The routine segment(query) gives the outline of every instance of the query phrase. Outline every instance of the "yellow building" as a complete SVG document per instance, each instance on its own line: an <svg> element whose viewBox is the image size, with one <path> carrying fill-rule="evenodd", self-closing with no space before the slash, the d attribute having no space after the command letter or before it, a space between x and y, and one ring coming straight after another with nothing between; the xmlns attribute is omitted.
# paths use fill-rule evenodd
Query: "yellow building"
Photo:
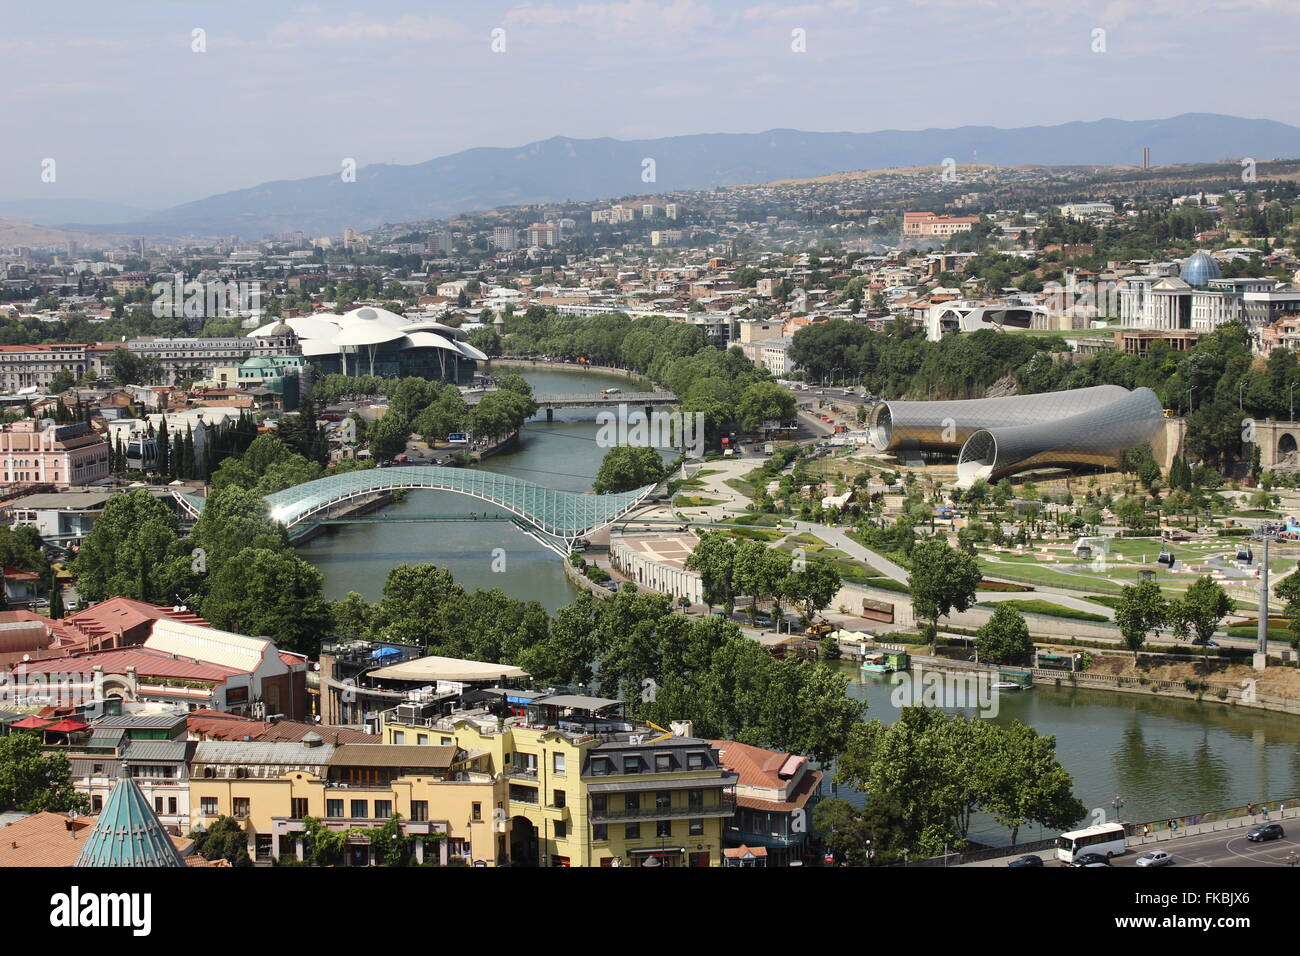
<svg viewBox="0 0 1300 956"><path fill-rule="evenodd" d="M443 835L435 842L440 863L459 862L496 866L503 860L504 840L494 834L493 810L503 799L503 782L467 768L464 753L454 746L398 747L376 744L326 744L312 732L300 743L247 741L206 741L196 744L190 771L191 822L208 827L222 816L234 817L247 830L254 859L265 862L286 855L302 859L306 816L314 817L331 830L376 829L398 814L404 834L417 837ZM359 834L349 838L345 863L353 867L375 863L368 840ZM416 859L425 862L425 842L416 840Z"/></svg>
<svg viewBox="0 0 1300 956"><path fill-rule="evenodd" d="M504 793L491 814L513 865L572 866L721 866L725 822L734 814L734 774L721 765L717 749L707 741L689 737L689 725L678 725L670 734L634 725L619 715L620 701L570 695L545 696L508 690L504 699L512 717L492 713L489 708L439 715L414 703L383 713L383 738L386 744L421 747L454 746L466 753L466 767L504 783Z"/></svg>

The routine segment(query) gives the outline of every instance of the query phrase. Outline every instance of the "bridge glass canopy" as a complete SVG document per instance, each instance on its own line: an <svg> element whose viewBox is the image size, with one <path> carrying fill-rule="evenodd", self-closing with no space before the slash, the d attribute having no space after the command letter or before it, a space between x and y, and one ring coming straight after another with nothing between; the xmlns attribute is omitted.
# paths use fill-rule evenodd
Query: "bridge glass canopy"
<svg viewBox="0 0 1300 956"><path fill-rule="evenodd" d="M337 504L373 493L403 489L427 489L461 494L501 507L543 533L569 541L609 524L635 508L653 489L653 485L620 494L596 495L554 490L522 479L486 471L432 466L412 466L368 469L318 479L267 496L271 517L290 529Z"/></svg>

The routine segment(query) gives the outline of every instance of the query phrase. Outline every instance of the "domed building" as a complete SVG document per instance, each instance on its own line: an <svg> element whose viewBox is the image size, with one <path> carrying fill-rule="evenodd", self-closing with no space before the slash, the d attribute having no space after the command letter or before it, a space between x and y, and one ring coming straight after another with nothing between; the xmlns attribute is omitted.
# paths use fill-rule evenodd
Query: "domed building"
<svg viewBox="0 0 1300 956"><path fill-rule="evenodd" d="M435 321L415 321L376 306L363 306L342 315L319 313L312 316L283 319L260 327L249 334L253 339L282 338L286 326L300 343L302 356L322 373L399 377L414 376L466 385L472 378L478 361L486 361L488 357L468 343L468 333Z"/></svg>
<svg viewBox="0 0 1300 956"><path fill-rule="evenodd" d="M1222 274L1219 265L1209 253L1203 250L1199 250L1183 262L1180 271L1180 278L1192 287L1200 288L1208 285L1211 280L1221 278Z"/></svg>

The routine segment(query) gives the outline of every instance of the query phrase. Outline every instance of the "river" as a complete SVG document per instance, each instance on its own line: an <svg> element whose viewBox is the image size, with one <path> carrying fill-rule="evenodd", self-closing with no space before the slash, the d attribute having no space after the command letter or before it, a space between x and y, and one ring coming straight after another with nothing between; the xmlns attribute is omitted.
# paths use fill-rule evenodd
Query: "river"
<svg viewBox="0 0 1300 956"><path fill-rule="evenodd" d="M578 591L568 580L556 555L507 522L439 522L339 525L301 546L298 553L324 573L326 597L337 600L353 590L372 601L380 599L387 572L396 564L433 562L448 568L467 590L497 588L515 598L538 601L550 612L570 602ZM513 447L484 461L479 467L558 489L579 492L590 491L605 450L596 444L598 426L592 409L557 410L551 423L543 412L527 423ZM494 371L499 375L518 371L533 387L535 394L593 393L615 386L627 391L641 386L622 375L579 370L501 366ZM488 510L490 506L448 492L411 491L384 514L450 514Z"/></svg>
<svg viewBox="0 0 1300 956"><path fill-rule="evenodd" d="M1300 796L1300 722L1295 717L1210 703L1039 685L1030 691L1001 695L999 721L1018 719L1056 737L1059 759L1075 778L1075 792L1088 808L1104 807L1109 820L1115 795L1123 799L1122 818L1143 821L1257 801ZM435 562L451 569L457 581L469 589L497 587L515 598L536 600L551 611L570 601L576 592L563 573L559 559L508 522L422 522L340 526L301 547L300 553L324 573L328 597L340 598L353 589L372 601L379 599L388 569L403 562ZM514 449L486 460L481 467L566 490L589 491L604 451L596 443L597 425L591 410L558 411L550 424L543 414L526 425ZM520 371L538 393L597 392L612 386L634 388L625 377L584 371L503 367L497 372ZM890 702L890 678L864 673L845 663L852 676L849 694L869 701L868 718L890 723L898 713ZM447 514L477 509L461 495L413 491L386 513ZM987 818L976 818L970 836L985 843L1006 843L1010 833ZM505 552L505 571L492 570L497 547ZM1037 827L1021 834L1027 840L1038 838Z"/></svg>

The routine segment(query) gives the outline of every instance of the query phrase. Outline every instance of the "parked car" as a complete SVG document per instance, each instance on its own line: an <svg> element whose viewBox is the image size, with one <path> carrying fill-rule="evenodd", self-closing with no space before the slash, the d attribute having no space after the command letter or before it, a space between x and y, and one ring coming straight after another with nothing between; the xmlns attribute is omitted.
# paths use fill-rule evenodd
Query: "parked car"
<svg viewBox="0 0 1300 956"><path fill-rule="evenodd" d="M1018 857L1007 865L1010 867L1043 867L1044 863L1041 857L1032 854Z"/></svg>
<svg viewBox="0 0 1300 956"><path fill-rule="evenodd" d="M1247 834L1248 841L1255 842L1264 842L1284 838L1285 834L1283 827L1278 823L1268 823L1253 827Z"/></svg>
<svg viewBox="0 0 1300 956"><path fill-rule="evenodd" d="M1095 853L1084 853L1082 854L1076 854L1071 866L1075 867L1098 866L1111 866L1110 862L1105 856Z"/></svg>
<svg viewBox="0 0 1300 956"><path fill-rule="evenodd" d="M1173 857L1167 852L1159 850L1154 850L1148 852L1140 857L1135 861L1137 866L1142 867L1151 867L1168 865L1173 863Z"/></svg>
<svg viewBox="0 0 1300 956"><path fill-rule="evenodd" d="M1214 647L1218 647L1220 646L1218 642L1210 640L1193 639L1190 643L1197 646Z"/></svg>

